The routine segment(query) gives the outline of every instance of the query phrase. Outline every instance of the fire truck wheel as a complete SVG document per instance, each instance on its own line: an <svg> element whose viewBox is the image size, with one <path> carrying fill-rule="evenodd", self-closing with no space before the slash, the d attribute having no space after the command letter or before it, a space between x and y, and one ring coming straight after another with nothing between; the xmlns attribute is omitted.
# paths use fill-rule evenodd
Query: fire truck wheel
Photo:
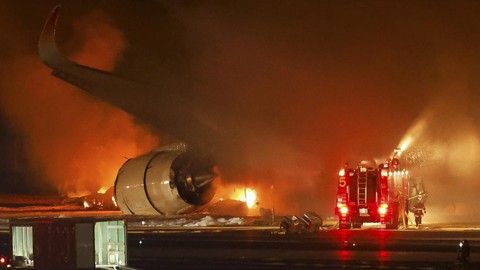
<svg viewBox="0 0 480 270"><path fill-rule="evenodd" d="M353 222L353 228L361 228L362 224L361 222Z"/></svg>
<svg viewBox="0 0 480 270"><path fill-rule="evenodd" d="M351 227L351 223L349 222L347 222L343 224L340 222L339 225L339 229L350 229Z"/></svg>
<svg viewBox="0 0 480 270"><path fill-rule="evenodd" d="M386 225L386 229L398 229L399 226L398 221L399 220L392 220L392 222L391 223L387 223Z"/></svg>
<svg viewBox="0 0 480 270"><path fill-rule="evenodd" d="M393 224L388 223L387 225L386 223L386 229L398 229L398 225L396 226Z"/></svg>

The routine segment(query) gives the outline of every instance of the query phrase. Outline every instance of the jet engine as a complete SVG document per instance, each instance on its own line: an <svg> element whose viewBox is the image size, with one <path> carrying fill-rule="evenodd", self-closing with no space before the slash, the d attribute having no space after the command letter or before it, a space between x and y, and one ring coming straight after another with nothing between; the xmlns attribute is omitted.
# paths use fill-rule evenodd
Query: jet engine
<svg viewBox="0 0 480 270"><path fill-rule="evenodd" d="M209 154L213 148L216 134L210 125L193 113L191 104L173 88L163 87L156 87L146 84L127 80L108 72L81 65L69 60L58 50L55 40L55 32L60 6L56 6L53 10L45 25L39 41L39 54L43 62L52 69L52 74L65 81L125 111L138 119L152 124L160 130L188 144L198 151ZM162 214L167 215L191 213L200 209L204 206L213 198L215 191L213 180L217 176L213 173L214 163L209 155L200 155L195 151L187 151L186 144L177 145L157 150L142 156L130 159L122 166L116 178L114 190L117 205L125 214L154 215ZM163 94L163 98L157 99L155 103L151 102L151 95L145 93L155 93L160 89Z"/></svg>
<svg viewBox="0 0 480 270"><path fill-rule="evenodd" d="M170 215L192 213L204 207L213 197L215 193L215 187L213 181L217 175L213 172L213 163L204 158L199 157L179 147L172 147L157 150L141 156L127 160L119 170L115 183L115 196L118 206L125 214L148 215Z"/></svg>

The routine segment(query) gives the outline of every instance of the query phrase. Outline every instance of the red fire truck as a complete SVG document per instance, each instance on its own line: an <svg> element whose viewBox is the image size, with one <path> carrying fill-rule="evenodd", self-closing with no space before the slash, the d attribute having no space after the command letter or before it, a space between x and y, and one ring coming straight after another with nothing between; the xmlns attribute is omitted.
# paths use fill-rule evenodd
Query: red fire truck
<svg viewBox="0 0 480 270"><path fill-rule="evenodd" d="M364 222L369 222L385 224L386 228L398 229L399 223L399 217L404 217L403 213L408 213L409 195L409 176L408 171L400 169L398 160L395 153L393 157L388 159L376 168L365 166L358 162L356 167L352 168L347 164L340 170L337 191L337 197L335 213L339 218L339 227L344 229L355 228L360 228Z"/></svg>

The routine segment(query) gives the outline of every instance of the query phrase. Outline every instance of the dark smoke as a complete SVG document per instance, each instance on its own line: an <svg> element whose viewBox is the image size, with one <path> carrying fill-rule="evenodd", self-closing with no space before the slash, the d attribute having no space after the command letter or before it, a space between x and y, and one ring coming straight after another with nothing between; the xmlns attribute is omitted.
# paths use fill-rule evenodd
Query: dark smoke
<svg viewBox="0 0 480 270"><path fill-rule="evenodd" d="M227 173L229 178L266 187L265 192L274 196L275 206L284 211L299 211L311 209L330 216L335 193L336 173L343 162L355 163L364 160L382 161L389 156L417 117L431 110L437 116L426 120L429 137L420 139L413 145L428 144L432 141L438 142L427 151L439 152L442 145L450 145L438 159L442 164L458 171L448 173L440 167L435 167L436 175L418 169L418 177L423 177L430 194L429 205L434 209L456 206L456 213L446 212L455 215L473 214L475 192L464 194L470 185L479 187L472 178L479 170L474 168L478 136L476 125L479 120L477 80L473 75L477 70L479 37L475 12L480 8L475 3L424 2L407 5L399 2L377 3L330 3L277 1L272 2L247 2L219 5L211 2L180 10L180 15L191 35L189 42L193 51L193 67L199 82L197 86L207 104L215 104L211 108L223 128L230 128L232 135L226 137L234 140L232 154L244 150L244 160L234 155L230 157L237 167ZM450 189L456 190L457 196L448 196ZM441 103L432 108L431 103ZM463 160L458 156L466 154Z"/></svg>
<svg viewBox="0 0 480 270"><path fill-rule="evenodd" d="M71 195L79 195L95 192L101 188L112 186L118 169L126 159L152 149L157 144L158 138L151 134L146 127L136 126L130 116L123 112L91 97L50 75L50 70L40 62L37 55L30 54L23 48L12 48L13 55L5 61L0 73L1 79L1 97L2 111L8 118L15 131L24 138L29 165L44 175L55 186L59 193ZM123 33L116 28L106 14L97 10L94 10L74 21L74 41L77 48L71 57L81 63L85 62L94 67L111 71L117 58L125 48ZM25 44L17 39L15 46ZM39 179L28 179L34 183ZM7 34L13 35L14 31Z"/></svg>
<svg viewBox="0 0 480 270"><path fill-rule="evenodd" d="M428 207L449 213L455 212L455 216L478 215L469 205L476 205L475 192L479 185L472 178L478 171L474 165L477 160L479 112L478 70L480 34L478 30L480 3L458 1L387 2L367 1L239 1L165 2L161 1L121 2L97 1L82 5L67 1L64 5L66 19L98 7L114 19L128 43L114 71L123 76L174 88L193 99L203 118L215 123L222 138L220 145L220 167L223 182L254 187L258 191L260 207L275 206L279 212L317 211L325 216L332 215L338 168L345 162L354 163L363 160L383 161L420 121L425 121L424 127L404 154L420 153L421 164L407 162L414 172L423 178L430 195ZM87 136L79 136L83 139L76 146L96 142L109 154L121 147L109 145L116 137L105 138L101 143ZM78 36L73 44L68 42L63 28L63 43L72 54L87 38ZM31 62L20 64L21 58L11 58L13 64L42 67L31 52ZM23 31L30 36L22 44L35 43L40 31ZM38 80L61 84L44 72ZM142 138L129 134L121 142L138 142ZM96 164L104 159L81 154L83 158ZM85 134L83 130L96 128L88 125L74 134ZM106 46L116 45L118 41L107 39ZM39 117L50 123L57 120L51 117ZM53 133L52 138L62 138L67 134ZM106 53L94 51L88 54L95 57ZM116 55L108 60L110 64L119 59ZM44 19L38 15L36 24L42 24ZM85 59L84 64L93 65L92 59ZM129 128L125 127L113 133L119 134ZM7 43L8 49L22 55ZM7 16L8 23L17 20ZM99 123L104 123L109 117L105 116ZM30 111L26 118L33 119ZM69 167L73 160L66 159ZM44 7L45 18L49 10ZM25 11L22 16L31 15Z"/></svg>

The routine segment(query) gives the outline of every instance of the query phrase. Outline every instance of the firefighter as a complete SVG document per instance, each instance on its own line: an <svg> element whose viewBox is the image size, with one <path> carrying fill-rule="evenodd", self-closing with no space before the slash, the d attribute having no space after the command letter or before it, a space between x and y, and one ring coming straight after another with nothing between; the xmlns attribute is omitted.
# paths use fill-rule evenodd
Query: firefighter
<svg viewBox="0 0 480 270"><path fill-rule="evenodd" d="M424 205L424 204L420 198L418 198L416 203L415 204L412 209L413 214L414 212L415 219L415 223L417 227L417 228L421 226L422 220L423 215L426 213L426 209Z"/></svg>

